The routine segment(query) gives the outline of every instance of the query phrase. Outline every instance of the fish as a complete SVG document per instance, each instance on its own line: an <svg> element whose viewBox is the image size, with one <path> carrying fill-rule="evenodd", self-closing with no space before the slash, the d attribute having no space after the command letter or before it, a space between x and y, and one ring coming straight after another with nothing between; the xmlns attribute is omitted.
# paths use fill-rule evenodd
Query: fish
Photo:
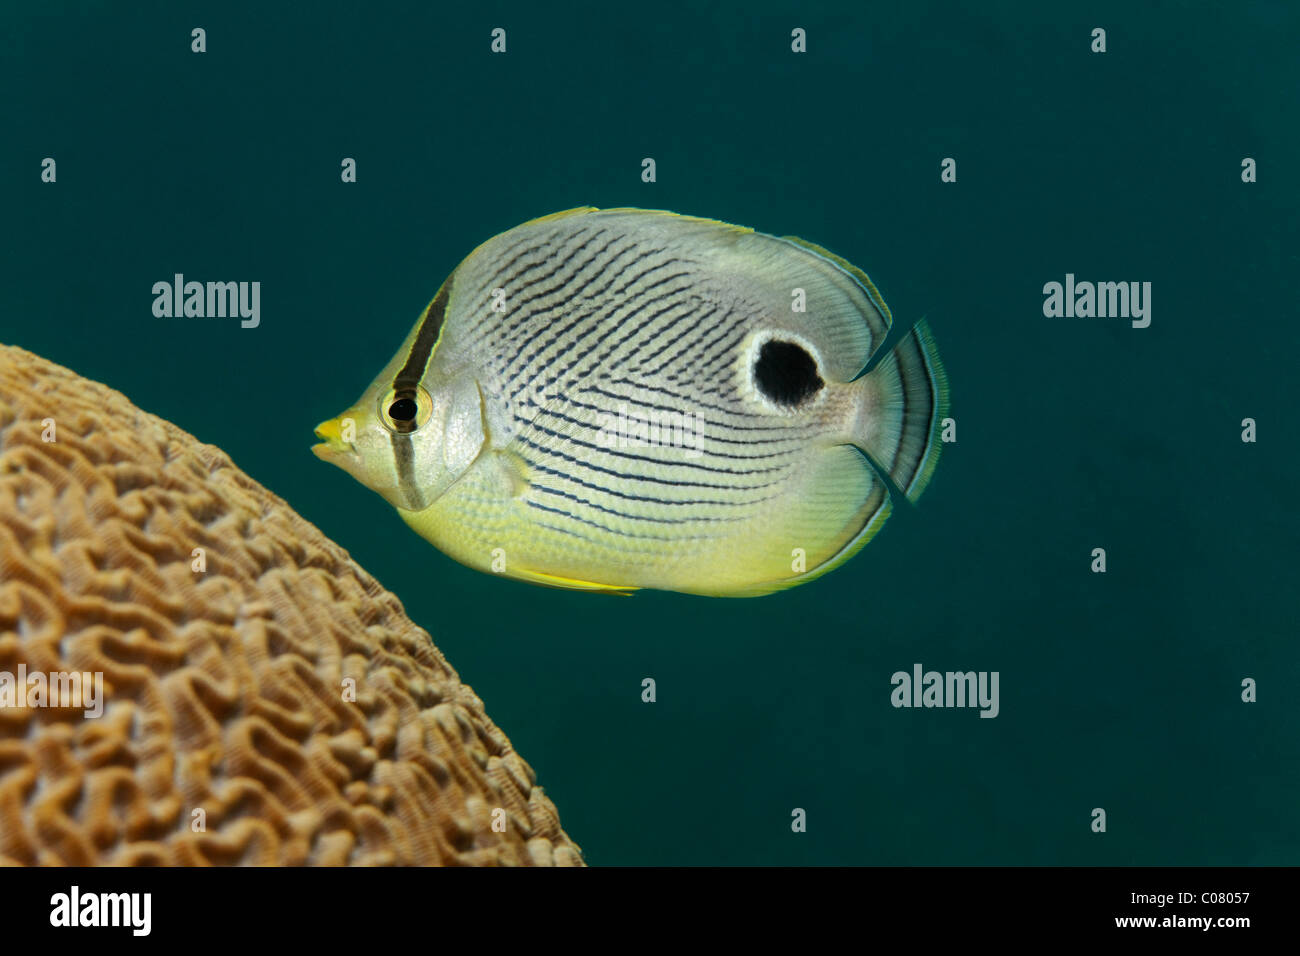
<svg viewBox="0 0 1300 956"><path fill-rule="evenodd" d="M316 427L315 453L384 497L412 529L457 562L482 571L551 587L626 594L645 588L721 597L756 597L806 583L845 563L882 529L896 499L916 502L935 472L949 399L948 379L926 320L895 329L890 311L866 273L812 242L662 210L581 207L525 222L482 243L449 275L391 360L350 409Z"/></svg>

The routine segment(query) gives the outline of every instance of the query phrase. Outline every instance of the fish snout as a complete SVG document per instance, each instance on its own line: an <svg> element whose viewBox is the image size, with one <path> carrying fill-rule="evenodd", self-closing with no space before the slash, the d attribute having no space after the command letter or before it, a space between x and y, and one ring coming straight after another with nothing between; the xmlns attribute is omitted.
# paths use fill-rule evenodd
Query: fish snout
<svg viewBox="0 0 1300 956"><path fill-rule="evenodd" d="M322 443L312 446L311 451L319 458L328 462L341 465L340 458L348 454L355 455L355 450L350 443L343 440L341 416L323 422L315 427L314 432L317 437L322 439Z"/></svg>

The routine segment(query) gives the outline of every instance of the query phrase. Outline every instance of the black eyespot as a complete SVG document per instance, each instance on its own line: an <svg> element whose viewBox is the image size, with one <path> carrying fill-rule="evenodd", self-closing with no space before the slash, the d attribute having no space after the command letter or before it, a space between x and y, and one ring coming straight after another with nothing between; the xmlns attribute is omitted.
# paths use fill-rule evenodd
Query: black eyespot
<svg viewBox="0 0 1300 956"><path fill-rule="evenodd" d="M388 415L394 422L403 423L413 421L417 415L418 407L416 401L410 398L399 398L391 403L388 409Z"/></svg>
<svg viewBox="0 0 1300 956"><path fill-rule="evenodd" d="M754 381L761 393L774 403L789 407L797 407L813 397L824 385L812 356L800 345L791 342L772 340L763 344L754 366Z"/></svg>

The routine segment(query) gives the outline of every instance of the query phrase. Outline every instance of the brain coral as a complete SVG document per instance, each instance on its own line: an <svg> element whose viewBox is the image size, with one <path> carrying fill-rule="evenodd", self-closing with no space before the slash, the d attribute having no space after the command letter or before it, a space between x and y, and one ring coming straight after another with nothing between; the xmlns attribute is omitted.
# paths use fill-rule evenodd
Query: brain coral
<svg viewBox="0 0 1300 956"><path fill-rule="evenodd" d="M120 394L17 348L0 349L0 862L26 864L579 864L582 859L529 768L423 631L407 618L399 602L322 533L232 464L227 455L133 405ZM102 674L102 715L92 715L93 675L78 698L72 674Z"/></svg>

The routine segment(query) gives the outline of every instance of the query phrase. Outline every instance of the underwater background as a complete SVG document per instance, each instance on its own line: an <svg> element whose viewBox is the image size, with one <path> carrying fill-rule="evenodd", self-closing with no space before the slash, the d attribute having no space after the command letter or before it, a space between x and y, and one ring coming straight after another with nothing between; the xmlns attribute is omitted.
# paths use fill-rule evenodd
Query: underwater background
<svg viewBox="0 0 1300 956"><path fill-rule="evenodd" d="M214 445L343 546L405 604L530 764L591 864L1300 864L1300 660L1296 601L1300 224L1300 5L1279 3L877 4L544 5L95 3L6 4L0 19L0 195L7 238L0 275L0 337L122 391L135 403ZM480 242L527 219L584 204L670 209L815 241L868 272L900 322L927 316L950 378L956 431L918 508L900 508L873 542L843 568L796 590L743 601L643 591L628 599L539 588L462 568L414 534L381 498L311 456L312 426L350 404L392 356L444 278ZM261 281L261 325L245 330L237 319L155 318L151 285L180 273L198 281ZM998 671L1001 710L893 708L891 674L924 669ZM1081 280L1151 282L1151 327L1116 318L1045 318L1043 285ZM357 159L357 183L340 182L342 158ZM489 52L494 27L507 30L507 53ZM192 28L206 29L207 53L190 52ZM57 183L41 182L42 158L57 159ZM793 28L807 30L807 53L791 52ZM940 181L943 158L956 159L957 182ZM1258 182L1242 182L1243 158L1257 160ZM1090 52L1095 27L1106 29L1106 53ZM1243 418L1256 419L1257 442L1242 442ZM656 182L641 181L643 158L656 159ZM645 677L656 680L657 701L641 701ZM1106 810L1106 832L1092 831L1093 808ZM1245 679L1257 681L1257 702L1242 702ZM806 810L807 832L792 831L794 809Z"/></svg>

